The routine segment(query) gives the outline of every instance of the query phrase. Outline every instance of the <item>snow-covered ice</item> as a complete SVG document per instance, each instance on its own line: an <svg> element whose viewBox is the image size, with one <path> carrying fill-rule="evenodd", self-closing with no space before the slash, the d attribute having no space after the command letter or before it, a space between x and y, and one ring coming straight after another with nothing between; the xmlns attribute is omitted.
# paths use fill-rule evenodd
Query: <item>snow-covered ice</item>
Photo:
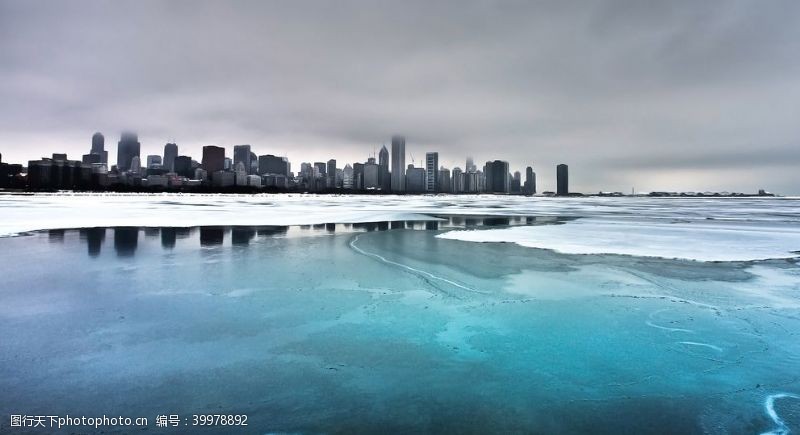
<svg viewBox="0 0 800 435"><path fill-rule="evenodd" d="M474 242L513 242L525 247L549 249L568 254L614 254L683 259L702 261L744 261L800 257L800 226L793 224L722 222L680 222L672 223L598 219L586 218L559 225L544 225L496 229L454 230L437 236L441 238Z"/></svg>

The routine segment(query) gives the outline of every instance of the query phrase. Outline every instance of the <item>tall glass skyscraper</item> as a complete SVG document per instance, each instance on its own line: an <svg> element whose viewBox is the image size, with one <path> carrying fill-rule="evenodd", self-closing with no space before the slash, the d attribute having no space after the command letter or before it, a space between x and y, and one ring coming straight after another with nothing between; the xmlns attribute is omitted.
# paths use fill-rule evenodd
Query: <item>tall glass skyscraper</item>
<svg viewBox="0 0 800 435"><path fill-rule="evenodd" d="M140 157L140 145L137 134L132 132L122 132L120 141L118 143L118 150L117 167L119 171L126 171L130 169L133 157Z"/></svg>
<svg viewBox="0 0 800 435"><path fill-rule="evenodd" d="M405 192L406 188L405 175L406 168L405 161L405 136L396 135L392 137L391 152L391 190L394 192Z"/></svg>
<svg viewBox="0 0 800 435"><path fill-rule="evenodd" d="M568 166L565 164L558 164L557 167L557 195L561 196L565 196L569 194L568 181Z"/></svg>
<svg viewBox="0 0 800 435"><path fill-rule="evenodd" d="M175 160L178 155L178 148L176 144L172 143L167 143L164 148L163 167L171 172L175 172Z"/></svg>
<svg viewBox="0 0 800 435"><path fill-rule="evenodd" d="M426 175L426 191L431 192L435 192L439 190L439 173L438 156L438 152L428 152L426 155L426 167L425 171Z"/></svg>

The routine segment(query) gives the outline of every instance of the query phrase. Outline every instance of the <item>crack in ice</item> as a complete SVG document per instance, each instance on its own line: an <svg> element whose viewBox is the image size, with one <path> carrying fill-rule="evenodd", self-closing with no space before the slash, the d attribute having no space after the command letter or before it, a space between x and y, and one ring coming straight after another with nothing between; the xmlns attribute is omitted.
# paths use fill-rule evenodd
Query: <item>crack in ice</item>
<svg viewBox="0 0 800 435"><path fill-rule="evenodd" d="M692 346L706 347L714 350L719 352L723 352L722 348L718 346L706 343L697 342L689 341L680 341L679 344L687 345Z"/></svg>
<svg viewBox="0 0 800 435"><path fill-rule="evenodd" d="M470 288L448 279L438 276L426 271L414 268L410 266L387 259L380 255L366 251L358 247L355 243L359 238L358 234L350 241L349 246L357 252L363 255L377 259L382 262L399 267L416 274L432 279L440 281L470 292L482 294L488 294L488 293Z"/></svg>
<svg viewBox="0 0 800 435"><path fill-rule="evenodd" d="M767 396L764 403L765 411L777 427L770 431L762 433L762 435L787 435L791 433L790 429L777 413L774 407L776 399L792 398L790 399L800 399L800 395L789 393L778 393Z"/></svg>

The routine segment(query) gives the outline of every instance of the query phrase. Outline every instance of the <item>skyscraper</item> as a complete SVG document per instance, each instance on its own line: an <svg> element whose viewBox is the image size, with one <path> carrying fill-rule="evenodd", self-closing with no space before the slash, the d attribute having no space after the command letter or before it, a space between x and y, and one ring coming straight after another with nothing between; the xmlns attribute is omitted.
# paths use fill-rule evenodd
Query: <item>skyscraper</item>
<svg viewBox="0 0 800 435"><path fill-rule="evenodd" d="M392 137L391 152L391 190L394 192L404 192L406 187L406 179L405 174L406 170L405 166L405 136L396 135Z"/></svg>
<svg viewBox="0 0 800 435"><path fill-rule="evenodd" d="M118 143L118 150L117 167L120 172L129 170L130 168L133 157L140 157L140 145L136 133L130 132L122 132L120 141Z"/></svg>
<svg viewBox="0 0 800 435"><path fill-rule="evenodd" d="M438 156L438 152L427 152L426 155L426 191L431 192L435 192L439 190L439 173Z"/></svg>
<svg viewBox="0 0 800 435"><path fill-rule="evenodd" d="M379 170L380 166L376 163L374 158L369 158L367 162L364 166L363 189L377 189L380 187L379 180Z"/></svg>
<svg viewBox="0 0 800 435"><path fill-rule="evenodd" d="M509 179L509 164L505 161L496 160L486 162L484 170L486 180L486 184L485 188L487 192L498 193L508 193L510 184Z"/></svg>
<svg viewBox="0 0 800 435"><path fill-rule="evenodd" d="M90 154L99 155L101 163L108 163L108 154L104 147L104 136L100 132L96 132L92 137L92 144Z"/></svg>
<svg viewBox="0 0 800 435"><path fill-rule="evenodd" d="M335 159L330 159L327 163L327 169L326 173L327 179L327 188L335 188L336 163L337 163Z"/></svg>
<svg viewBox="0 0 800 435"><path fill-rule="evenodd" d="M314 167L317 171L319 177L326 178L326 170L327 166L326 163L322 162L314 162Z"/></svg>
<svg viewBox="0 0 800 435"><path fill-rule="evenodd" d="M475 166L474 161L472 157L467 157L466 159L465 172L468 173L473 173L477 171L477 167Z"/></svg>
<svg viewBox="0 0 800 435"><path fill-rule="evenodd" d="M203 147L201 167L212 177L214 172L215 172L224 170L225 164L225 149L217 146L210 145Z"/></svg>
<svg viewBox="0 0 800 435"><path fill-rule="evenodd" d="M385 191L389 191L391 188L391 183L389 167L389 152L384 144L378 154L379 158L378 161L379 181L381 190Z"/></svg>
<svg viewBox="0 0 800 435"><path fill-rule="evenodd" d="M344 166L343 172L343 189L353 189L353 168L349 163Z"/></svg>
<svg viewBox="0 0 800 435"><path fill-rule="evenodd" d="M163 164L164 168L171 172L176 172L174 163L175 159L178 155L178 146L174 143L167 143L164 148L164 153Z"/></svg>
<svg viewBox="0 0 800 435"><path fill-rule="evenodd" d="M445 167L441 167L439 171L439 185L438 192L448 193L452 192L451 171Z"/></svg>
<svg viewBox="0 0 800 435"><path fill-rule="evenodd" d="M459 193L464 192L464 179L462 171L459 167L454 167L452 171L452 176L451 174L452 182L452 193Z"/></svg>
<svg viewBox="0 0 800 435"><path fill-rule="evenodd" d="M245 172L248 174L252 165L252 154L250 145L235 145L234 148L233 165L235 169L237 164L241 162L243 165Z"/></svg>
<svg viewBox="0 0 800 435"><path fill-rule="evenodd" d="M568 181L568 166L565 164L558 164L557 167L557 195L561 196L565 196L569 194Z"/></svg>
<svg viewBox="0 0 800 435"><path fill-rule="evenodd" d="M524 185L523 193L528 194L526 195L531 195L536 193L536 178L535 180L536 175L531 166L526 167L526 175Z"/></svg>
<svg viewBox="0 0 800 435"><path fill-rule="evenodd" d="M388 173L389 163L389 153L384 144L379 152L378 164L381 166L386 168L386 169Z"/></svg>
<svg viewBox="0 0 800 435"><path fill-rule="evenodd" d="M519 171L515 171L512 176L510 180L509 192L512 193L519 194L521 191L521 174Z"/></svg>

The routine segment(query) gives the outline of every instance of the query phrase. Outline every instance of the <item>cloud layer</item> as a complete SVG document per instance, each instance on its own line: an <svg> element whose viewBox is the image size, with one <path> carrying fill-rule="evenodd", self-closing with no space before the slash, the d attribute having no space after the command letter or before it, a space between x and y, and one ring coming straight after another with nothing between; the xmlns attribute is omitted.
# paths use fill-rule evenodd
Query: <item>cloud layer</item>
<svg viewBox="0 0 800 435"><path fill-rule="evenodd" d="M514 171L533 164L545 189L554 186L555 163L569 163L574 190L730 190L753 191L761 187L785 193L800 193L800 121L800 1L589 1L581 2L539 1L351 1L245 2L163 1L79 1L63 2L0 0L0 148L4 161L22 161L65 150L75 157L88 151L92 132L103 131L113 161L121 129L138 130L145 154L160 153L167 140L177 141L181 152L199 156L201 145L251 143L258 154L287 154L296 169L301 161L362 161L394 133L405 133L409 151L419 163L426 151L439 151L443 165L463 167L467 154L479 162L497 158L509 160Z"/></svg>

